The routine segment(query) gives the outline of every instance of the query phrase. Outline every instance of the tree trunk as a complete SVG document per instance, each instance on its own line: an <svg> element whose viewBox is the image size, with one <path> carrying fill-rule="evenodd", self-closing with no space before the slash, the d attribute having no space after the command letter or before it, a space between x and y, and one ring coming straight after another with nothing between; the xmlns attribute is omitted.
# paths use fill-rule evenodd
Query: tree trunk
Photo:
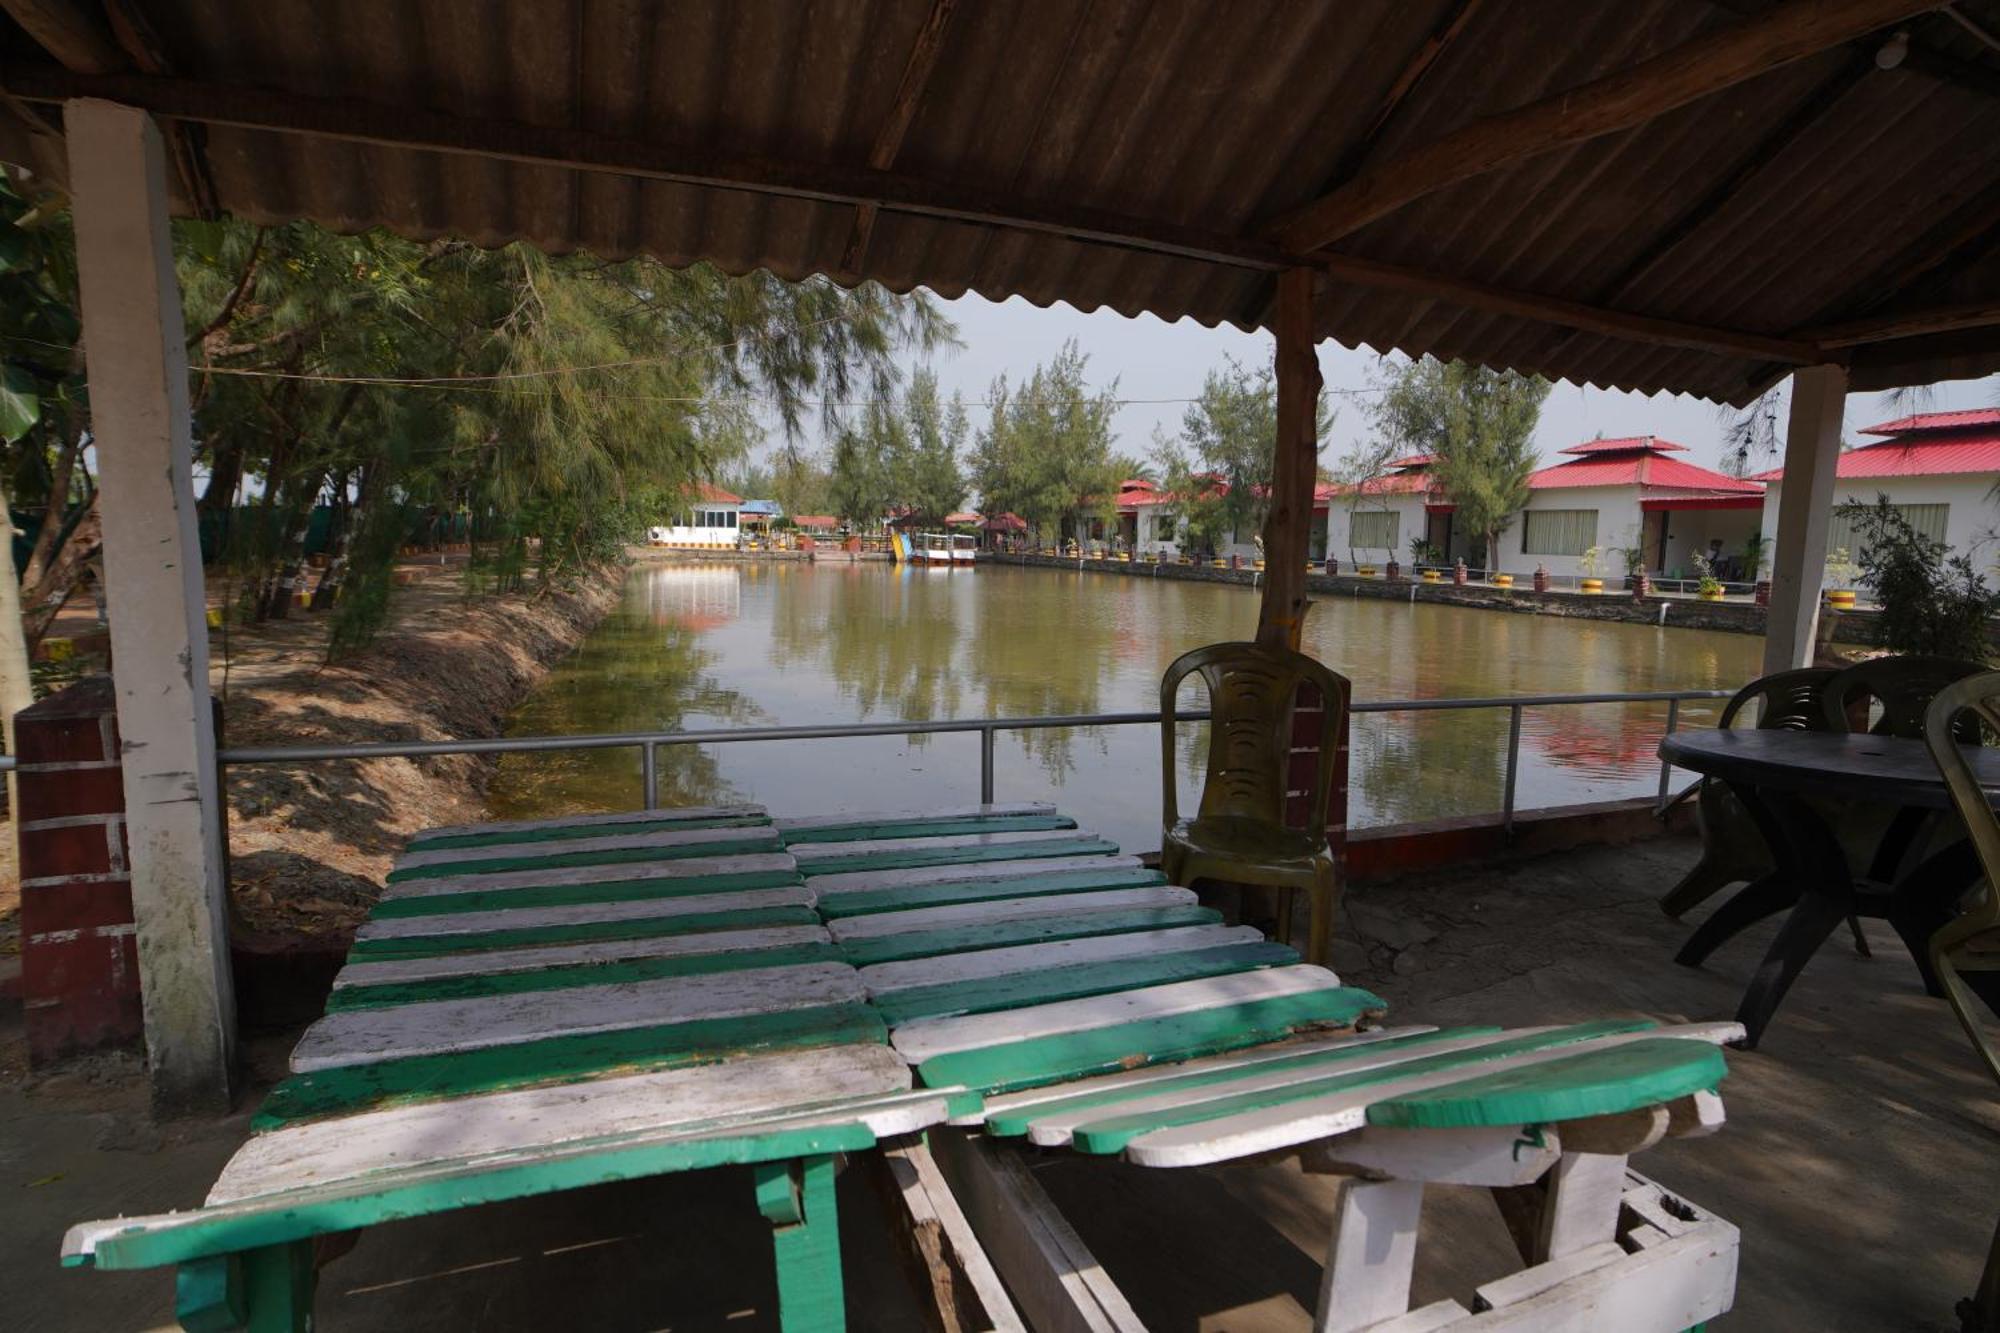
<svg viewBox="0 0 2000 1333"><path fill-rule="evenodd" d="M62 532L68 513L70 485L81 449L82 437L81 433L66 440L60 450L55 468L51 476L49 494L44 507L42 522L25 568L20 573L19 586L32 586L40 580Z"/></svg>
<svg viewBox="0 0 2000 1333"><path fill-rule="evenodd" d="M287 497L283 511L283 525L274 563L276 575L259 618L286 619L295 592L303 579L306 540L314 508L324 480L321 475L300 481Z"/></svg>
<svg viewBox="0 0 2000 1333"><path fill-rule="evenodd" d="M325 573L314 590L310 609L317 611L330 609L346 576L354 524L354 506L348 501L348 475L342 472L334 477L331 521L328 530L329 562Z"/></svg>
<svg viewBox="0 0 2000 1333"><path fill-rule="evenodd" d="M26 606L21 618L27 649L30 655L39 644L93 562L100 557L102 546L102 526L94 495L89 509L68 536L41 577L19 594Z"/></svg>
<svg viewBox="0 0 2000 1333"><path fill-rule="evenodd" d="M4 479L0 479L0 535L0 735L4 736L5 751L11 756L15 753L15 715L33 702L29 665L29 654L21 611L20 586L16 573L13 550L14 529L4 486ZM9 769L6 785L11 830L18 827L15 773Z"/></svg>

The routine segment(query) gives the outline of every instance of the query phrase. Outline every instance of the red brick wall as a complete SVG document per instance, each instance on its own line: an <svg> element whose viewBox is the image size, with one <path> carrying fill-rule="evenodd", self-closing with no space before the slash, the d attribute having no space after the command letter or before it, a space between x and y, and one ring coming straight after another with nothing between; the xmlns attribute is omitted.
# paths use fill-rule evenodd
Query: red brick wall
<svg viewBox="0 0 2000 1333"><path fill-rule="evenodd" d="M22 711L15 720L18 767L23 1006L31 1059L40 1063L85 1050L139 1044L143 1028L114 697L108 677L87 679Z"/></svg>

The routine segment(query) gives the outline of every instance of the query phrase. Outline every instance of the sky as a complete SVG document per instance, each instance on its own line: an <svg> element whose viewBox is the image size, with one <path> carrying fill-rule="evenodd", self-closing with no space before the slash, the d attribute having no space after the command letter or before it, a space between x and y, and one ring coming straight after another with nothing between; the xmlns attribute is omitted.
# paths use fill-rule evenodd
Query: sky
<svg viewBox="0 0 2000 1333"><path fill-rule="evenodd" d="M1095 388L1116 383L1120 399L1188 399L1198 394L1204 375L1230 355L1249 365L1263 365L1272 354L1269 334L1205 328L1189 319L1172 325L1151 316L1130 319L1105 309L1087 315L1061 303L1042 310L1017 297L1000 304L971 295L940 304L957 325L963 347L932 360L943 392L961 391L969 401L983 400L993 379L1003 372L1016 384L1072 337L1089 357L1088 379ZM1609 391L1558 382L1545 402L1535 440L1545 463L1554 462L1559 449L1599 436L1655 435L1688 447L1688 461L1718 467L1727 419L1713 403L1686 396ZM1178 435L1184 402L1135 402L1120 408L1114 420L1118 451L1142 457L1149 455L1154 426ZM1349 350L1329 341L1320 348L1321 366L1328 390L1365 389L1378 358L1368 349ZM1333 394L1336 417L1322 461L1331 467L1368 431L1367 396ZM1938 384L1918 411L2000 406L2000 376ZM1855 393L1847 400L1847 436L1899 413L1874 393ZM975 428L984 422L983 408L972 409ZM1760 466L1778 466L1776 457Z"/></svg>

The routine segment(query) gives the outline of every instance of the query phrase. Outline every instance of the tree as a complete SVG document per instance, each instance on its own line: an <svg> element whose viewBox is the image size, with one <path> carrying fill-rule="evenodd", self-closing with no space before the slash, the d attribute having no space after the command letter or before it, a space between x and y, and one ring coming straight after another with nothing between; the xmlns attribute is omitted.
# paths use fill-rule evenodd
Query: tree
<svg viewBox="0 0 2000 1333"><path fill-rule="evenodd" d="M1261 532L1270 501L1277 433L1275 370L1270 365L1252 370L1230 357L1225 368L1208 372L1200 396L1184 412L1182 438L1195 463L1226 488L1219 497L1226 528L1241 534ZM1323 393L1316 404L1315 441L1324 441L1333 421Z"/></svg>
<svg viewBox="0 0 2000 1333"><path fill-rule="evenodd" d="M1917 531L1885 494L1872 505L1846 503L1837 510L1851 519L1859 548L1857 563L1878 604L1884 646L1894 652L1956 658L1983 663L1990 655L1985 631L1999 601L1966 555L1948 555L1946 544Z"/></svg>
<svg viewBox="0 0 2000 1333"><path fill-rule="evenodd" d="M1110 422L1115 409L1116 383L1093 394L1083 380L1088 359L1071 340L1047 366L1038 366L1016 392L1003 376L995 380L989 394L990 417L972 452L971 473L987 513L1015 512L1037 530L1054 530L1114 496L1118 477L1114 470Z"/></svg>
<svg viewBox="0 0 2000 1333"><path fill-rule="evenodd" d="M923 522L938 527L965 502L966 482L958 459L969 432L969 422L962 396L955 394L947 404L939 399L935 374L926 368L913 373L904 401L904 414L907 424L906 448L892 459L893 484L898 500Z"/></svg>
<svg viewBox="0 0 2000 1333"><path fill-rule="evenodd" d="M835 513L855 532L873 532L896 501L896 460L909 450L907 427L900 413L887 401L878 399L868 405L860 422L840 429L833 443L828 496Z"/></svg>
<svg viewBox="0 0 2000 1333"><path fill-rule="evenodd" d="M1166 498L1162 516L1174 524L1188 550L1213 551L1231 522L1225 503L1225 497L1214 476L1195 464L1179 442L1155 431L1153 465Z"/></svg>
<svg viewBox="0 0 2000 1333"><path fill-rule="evenodd" d="M1531 439L1550 385L1542 378L1425 357L1390 370L1383 387L1387 390L1374 408L1374 423L1382 441L1401 451L1433 454L1432 474L1456 508L1456 519L1480 540L1479 560L1495 566L1500 536L1529 499L1528 479L1537 464Z"/></svg>

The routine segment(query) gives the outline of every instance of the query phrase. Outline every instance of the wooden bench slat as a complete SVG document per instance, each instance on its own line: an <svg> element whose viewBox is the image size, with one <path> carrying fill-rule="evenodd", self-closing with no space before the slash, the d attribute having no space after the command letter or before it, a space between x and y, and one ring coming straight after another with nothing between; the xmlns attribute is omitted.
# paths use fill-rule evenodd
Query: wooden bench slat
<svg viewBox="0 0 2000 1333"><path fill-rule="evenodd" d="M1215 909L1189 905L1170 907L1039 916L979 926L920 931L849 940L842 944L842 953L859 968L875 964L1020 945L1191 926L1218 925L1223 919Z"/></svg>
<svg viewBox="0 0 2000 1333"><path fill-rule="evenodd" d="M629 815L619 817L618 822L555 822L531 829L473 829L463 833L428 837L414 836L406 850L415 853L568 842L607 836L612 833L635 834L663 832L688 832L714 829L768 827L771 821L763 815L721 815L704 818L689 818L666 811L644 812L644 817Z"/></svg>
<svg viewBox="0 0 2000 1333"><path fill-rule="evenodd" d="M971 845L929 845L926 839L894 840L870 844L841 844L805 845L790 849L806 876L873 870L885 870L994 861L1118 854L1118 845L1089 833L1081 836L1026 833L982 835L985 840ZM1020 842L999 842L1011 838L1033 839ZM880 850L863 851L864 846Z"/></svg>
<svg viewBox="0 0 2000 1333"><path fill-rule="evenodd" d="M792 848L967 834L1010 832L1056 832L1076 829L1076 823L1071 817L1055 814L1026 814L1010 816L986 816L953 820L889 821L844 827L788 830L783 831L784 843Z"/></svg>
<svg viewBox="0 0 2000 1333"><path fill-rule="evenodd" d="M1143 862L1135 856L1094 853L1064 857L1043 857L915 867L898 869L815 874L812 887L824 898L858 892L873 892L893 889L934 887L965 881L1036 877L1078 871L1097 873L1143 869Z"/></svg>
<svg viewBox="0 0 2000 1333"><path fill-rule="evenodd" d="M474 890L456 893L386 899L378 904L369 919L382 920L460 912L484 912L512 908L547 907L603 902L627 902L799 886L802 879L789 869L731 874L723 873L692 877L662 877L604 883L511 888L499 891Z"/></svg>
<svg viewBox="0 0 2000 1333"><path fill-rule="evenodd" d="M682 895L627 901L494 909L481 912L449 913L367 920L356 932L357 943L405 937L458 935L503 930L528 930L594 922L662 918L756 908L792 906L810 908L814 898L808 888L791 886L774 888Z"/></svg>
<svg viewBox="0 0 2000 1333"><path fill-rule="evenodd" d="M1154 887L1167 884L1166 876L1155 870L1134 867L999 879L974 879L917 887L903 887L828 895L821 891L819 879L812 881L822 914L830 919L1000 899L1077 893L1097 889ZM1124 858L1098 858L1106 862Z"/></svg>
<svg viewBox="0 0 2000 1333"><path fill-rule="evenodd" d="M879 1016L862 1003L588 1034L569 1034L515 1045L363 1064L293 1075L275 1086L252 1120L252 1129L260 1132L300 1121L506 1089L584 1080L604 1075L712 1063L753 1053L854 1043L885 1044L888 1033Z"/></svg>
<svg viewBox="0 0 2000 1333"><path fill-rule="evenodd" d="M876 964L860 969L872 997L880 998L918 987L971 982L1045 969L1151 956L1163 952L1178 952L1264 942L1263 932L1252 926L1196 926L1165 930L1141 931L961 953L949 953L897 962Z"/></svg>
<svg viewBox="0 0 2000 1333"><path fill-rule="evenodd" d="M871 1001L892 1027L920 1020L1009 1010L1298 963L1299 955L1287 945L1261 941L1249 943L1053 968L972 982L954 982L907 990L890 995L871 995Z"/></svg>
<svg viewBox="0 0 2000 1333"><path fill-rule="evenodd" d="M610 827L662 818L701 819L737 817L769 817L766 808L758 804L739 803L701 807L678 807L648 811L640 810L593 814L567 815L530 819L497 821L433 827L419 831L411 836L411 846L459 836L532 832L553 828L586 827Z"/></svg>
<svg viewBox="0 0 2000 1333"><path fill-rule="evenodd" d="M1138 888L1091 891L1072 894L1001 899L832 919L826 924L836 940L843 943L911 932L971 928L1036 917L1073 915L1095 912L1121 912L1144 908L1161 908L1193 905L1198 901L1191 889L1161 885Z"/></svg>
<svg viewBox="0 0 2000 1333"><path fill-rule="evenodd" d="M494 893L516 889L536 889L553 886L581 886L636 881L698 879L712 875L790 871L796 878L796 864L788 853L776 852L712 858L685 858L677 861L643 862L604 866L559 867L481 875L452 876L403 882L384 887L383 901L453 894L472 891Z"/></svg>
<svg viewBox="0 0 2000 1333"><path fill-rule="evenodd" d="M763 951L830 942L830 933L817 924L752 930L713 932L419 958L348 962L332 981L334 992L350 987L402 984L471 975L494 976L579 965L611 963L629 959L677 957L736 951L750 957Z"/></svg>
<svg viewBox="0 0 2000 1333"><path fill-rule="evenodd" d="M665 860L778 850L783 846L775 829L765 825L756 827L606 836L551 844L515 844L458 850L406 852L391 869L385 882L396 883L419 879L507 872L523 870Z"/></svg>
<svg viewBox="0 0 2000 1333"><path fill-rule="evenodd" d="M547 1038L822 1007L865 1000L865 991L852 967L835 961L588 986L568 990L441 1000L385 1008L336 1011L309 1025L290 1055L290 1068L296 1072L513 1045Z"/></svg>
<svg viewBox="0 0 2000 1333"><path fill-rule="evenodd" d="M1057 805L1044 802L1009 802L964 805L924 810L871 811L800 816L780 816L773 820L774 826L788 836L795 832L846 828L888 823L911 824L1020 816L1043 816L1060 814Z"/></svg>
<svg viewBox="0 0 2000 1333"><path fill-rule="evenodd" d="M1713 1044L1664 1038L1555 1060L1528 1067L1490 1074L1443 1088L1370 1104L1368 1123L1397 1128L1426 1129L1554 1122L1610 1115L1661 1104L1700 1091L1712 1091L1727 1072L1726 1061Z"/></svg>
<svg viewBox="0 0 2000 1333"><path fill-rule="evenodd" d="M652 915L584 920L571 924L475 931L462 934L411 935L357 940L349 957L358 960L406 959L577 943L613 941L710 932L732 932L761 927L815 927L820 919L809 905L782 905L662 916Z"/></svg>

